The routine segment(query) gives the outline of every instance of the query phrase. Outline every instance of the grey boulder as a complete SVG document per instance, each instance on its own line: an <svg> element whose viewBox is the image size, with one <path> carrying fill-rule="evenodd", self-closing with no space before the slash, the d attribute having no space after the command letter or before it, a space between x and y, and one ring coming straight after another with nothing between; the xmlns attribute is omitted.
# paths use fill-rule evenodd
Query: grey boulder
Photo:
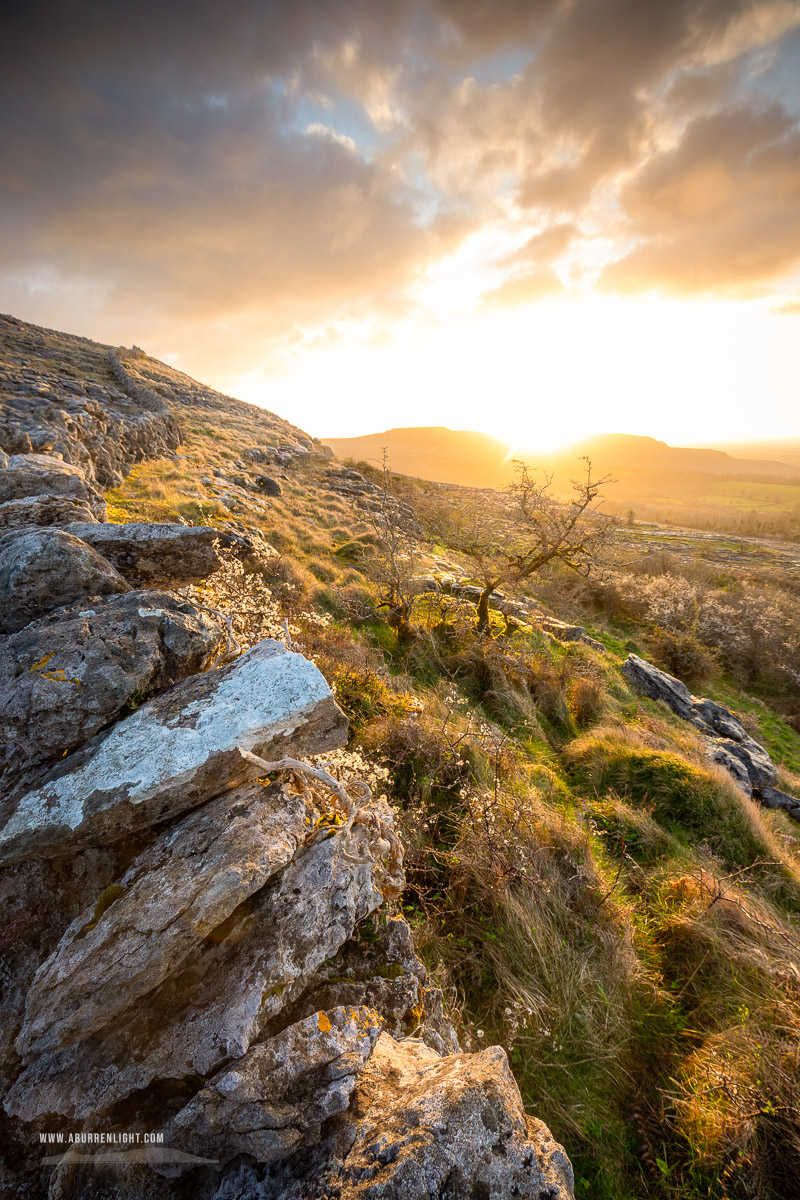
<svg viewBox="0 0 800 1200"><path fill-rule="evenodd" d="M86 480L81 469L45 454L17 454L10 457L7 466L0 468L0 503L40 496L70 501L86 506L97 521L104 521L106 514L106 504L101 494Z"/></svg>
<svg viewBox="0 0 800 1200"><path fill-rule="evenodd" d="M27 791L13 790L0 804L0 862L37 853L65 853L77 845L125 836L129 831L166 820L252 778L256 771L240 752L245 749L268 759L319 753L341 746L346 739L347 719L335 703L326 681L313 663L278 642L266 639L229 665L187 679L154 698L105 733L100 733L51 771L41 783Z"/></svg>
<svg viewBox="0 0 800 1200"><path fill-rule="evenodd" d="M329 1181L342 1189L336 1193L351 1200L408 1200L412 1197L446 1197L450 1200L472 1200L476 1197L517 1197L535 1200L570 1200L573 1194L573 1172L565 1152L542 1123L526 1116L519 1091L502 1048L493 1046L478 1054L441 1057L415 1038L398 1042L383 1032L359 1079L351 1110L356 1135L339 1169L330 1171ZM328 1194L322 1188L309 1194L318 1198Z"/></svg>
<svg viewBox="0 0 800 1200"><path fill-rule="evenodd" d="M761 802L765 807L782 809L795 819L800 821L800 800L770 786L761 787L760 798Z"/></svg>
<svg viewBox="0 0 800 1200"><path fill-rule="evenodd" d="M42 528L20 530L0 537L0 633L13 633L57 608L91 596L104 596L128 592L129 585L113 566L88 545L60 529Z"/></svg>
<svg viewBox="0 0 800 1200"><path fill-rule="evenodd" d="M270 1163L319 1141L323 1121L347 1109L351 1094L381 1032L383 1020L370 1008L342 1006L326 1011L318 1011L252 1048L230 1067L217 1074L165 1128L165 1141L193 1154L210 1155L224 1163L243 1153L262 1163Z"/></svg>
<svg viewBox="0 0 800 1200"><path fill-rule="evenodd" d="M80 746L117 717L135 709L156 692L212 665L227 643L222 621L173 596L157 592L132 592L62 609L30 624L7 639L0 657L0 778L7 785L12 778L60 758Z"/></svg>
<svg viewBox="0 0 800 1200"><path fill-rule="evenodd" d="M268 496L277 497L283 493L280 485L277 480L269 476L263 475L259 475L255 477L255 481L259 489Z"/></svg>
<svg viewBox="0 0 800 1200"><path fill-rule="evenodd" d="M687 720L692 720L694 716L691 694L685 684L648 662L631 653L621 668L622 672L637 692L665 703L679 716Z"/></svg>
<svg viewBox="0 0 800 1200"><path fill-rule="evenodd" d="M67 526L67 531L90 545L107 559L132 584L138 587L180 587L203 580L221 567L220 549L229 549L248 562L269 556L269 549L252 538L207 526L190 527L177 523L151 523L105 524L75 523Z"/></svg>
<svg viewBox="0 0 800 1200"><path fill-rule="evenodd" d="M621 669L637 691L655 699L664 701L677 715L686 720L708 738L707 754L710 760L728 770L738 785L747 792L754 792L762 801L766 789L773 791L777 778L777 771L767 751L749 735L741 721L725 707L707 698L699 698L692 696L685 684L631 653ZM782 804L770 805L776 807L788 807Z"/></svg>

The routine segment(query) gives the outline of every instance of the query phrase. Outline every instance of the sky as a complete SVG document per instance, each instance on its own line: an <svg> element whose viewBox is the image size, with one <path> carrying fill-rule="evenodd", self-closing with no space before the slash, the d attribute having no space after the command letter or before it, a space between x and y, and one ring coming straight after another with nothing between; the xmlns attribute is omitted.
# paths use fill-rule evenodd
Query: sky
<svg viewBox="0 0 800 1200"><path fill-rule="evenodd" d="M396 426L435 425L484 430L523 446L553 448L605 430L647 434L681 445L800 436L800 0L245 0L32 1L5 15L0 67L0 311L114 344L136 345L224 392L264 405L318 436L352 436Z"/></svg>

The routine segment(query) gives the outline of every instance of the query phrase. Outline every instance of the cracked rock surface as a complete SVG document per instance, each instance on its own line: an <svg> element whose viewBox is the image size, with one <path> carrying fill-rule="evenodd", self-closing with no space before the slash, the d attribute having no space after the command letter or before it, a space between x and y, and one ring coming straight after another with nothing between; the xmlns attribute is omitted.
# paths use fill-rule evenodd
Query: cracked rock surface
<svg viewBox="0 0 800 1200"><path fill-rule="evenodd" d="M240 754L243 749L267 758L325 752L343 743L347 723L316 666L276 641L266 640L229 665L190 678L159 694L57 765L39 785L0 803L0 860L24 857L33 852L65 853L71 846L103 838L118 839L130 831L170 818L253 776L253 766Z"/></svg>
<svg viewBox="0 0 800 1200"><path fill-rule="evenodd" d="M227 645L222 621L171 595L152 592L132 592L111 598L100 598L59 609L7 638L0 659L0 779L6 787L25 770L29 773L70 753L126 711L133 711L152 695L213 664Z"/></svg>
<svg viewBox="0 0 800 1200"><path fill-rule="evenodd" d="M129 585L110 563L88 545L60 529L51 528L21 529L0 537L0 633L13 633L57 608L94 596L106 596L128 592Z"/></svg>

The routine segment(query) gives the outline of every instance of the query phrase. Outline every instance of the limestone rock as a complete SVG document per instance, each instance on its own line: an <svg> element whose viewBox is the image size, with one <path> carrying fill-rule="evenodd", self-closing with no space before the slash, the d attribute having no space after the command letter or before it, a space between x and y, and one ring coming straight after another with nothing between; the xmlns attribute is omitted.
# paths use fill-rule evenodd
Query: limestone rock
<svg viewBox="0 0 800 1200"><path fill-rule="evenodd" d="M713 739L709 745L707 751L707 756L710 762L723 767L731 775L738 786L749 796L752 792L752 784L748 770L741 758L731 752L729 743L722 739Z"/></svg>
<svg viewBox="0 0 800 1200"><path fill-rule="evenodd" d="M106 1111L121 1100L157 1081L172 1081L174 1086L188 1078L210 1075L232 1059L238 1059L300 995L309 976L351 936L357 924L382 904L387 887L397 890L402 880L381 862L381 840L373 827L356 826L346 847L339 836L316 840L251 900L240 905L224 923L202 940L183 967L120 1013L102 1029L65 1049L37 1057L15 1082L4 1103L6 1111L28 1121L49 1112L79 1120Z"/></svg>
<svg viewBox="0 0 800 1200"><path fill-rule="evenodd" d="M255 481L259 489L266 495L274 497L280 496L283 493L281 487L277 480L267 475L259 475L255 477Z"/></svg>
<svg viewBox="0 0 800 1200"><path fill-rule="evenodd" d="M729 710L709 699L705 698L697 700L693 698L692 708L696 719L695 724L701 723L714 732L718 737L742 742L746 740L748 736L744 726Z"/></svg>
<svg viewBox="0 0 800 1200"><path fill-rule="evenodd" d="M240 754L240 748L269 759L318 753L340 746L346 739L347 719L336 705L325 680L313 663L277 642L266 639L231 664L188 679L151 700L105 733L98 734L27 792L15 791L0 803L0 861L40 853L64 853L78 844L122 837L131 830L169 819L254 776L254 767Z"/></svg>
<svg viewBox="0 0 800 1200"><path fill-rule="evenodd" d="M217 1074L165 1128L165 1141L193 1154L212 1155L224 1163L244 1153L263 1163L270 1163L319 1140L322 1121L347 1109L351 1094L381 1032L383 1021L373 1009L344 1006L313 1014L252 1048L230 1068Z"/></svg>
<svg viewBox="0 0 800 1200"><path fill-rule="evenodd" d="M752 787L759 791L766 787L773 787L777 780L777 771L767 751L753 739L746 735L741 740L721 739L718 743L720 750L725 752L728 757L738 761L747 773ZM734 768L731 772L736 776L738 771Z"/></svg>
<svg viewBox="0 0 800 1200"><path fill-rule="evenodd" d="M460 1049L455 1031L443 1011L443 998L440 990L429 985L427 972L414 950L412 931L403 916L387 917L381 915L373 918L374 926L367 938L357 934L342 945L335 957L324 962L306 982L302 997L287 1015L294 1021L318 1011L340 1005L375 1008L382 1015L387 1032L400 1039L412 1033L441 1054L458 1053Z"/></svg>
<svg viewBox="0 0 800 1200"><path fill-rule="evenodd" d="M99 897L122 873L140 848L141 834L128 841L100 848L90 848L55 860L33 859L0 868L0 908L4 916L0 926L0 978L2 982L2 1003L0 1007L0 1094L4 1094L19 1072L19 1060L12 1045L20 1030L26 1000L32 980L39 966L56 947L64 929L85 906L88 897Z"/></svg>
<svg viewBox="0 0 800 1200"><path fill-rule="evenodd" d="M502 1048L495 1046L475 1055L454 1055L443 1058L413 1038L398 1043L384 1032L360 1077L349 1116L355 1127L355 1138L339 1170L331 1173L343 1200L396 1200L444 1196L457 1200L472 1200L474 1196L566 1200L572 1197L573 1177L568 1157L540 1122L526 1119L519 1091ZM310 1195L324 1196L322 1189Z"/></svg>
<svg viewBox="0 0 800 1200"><path fill-rule="evenodd" d="M709 737L708 755L711 761L723 766L729 771L739 786L746 791L754 790L760 799L765 789L773 790L777 779L777 771L767 751L747 733L742 722L726 708L709 699L692 697L684 684L631 653L621 669L637 690L655 699L663 700L678 715Z"/></svg>
<svg viewBox="0 0 800 1200"><path fill-rule="evenodd" d="M106 505L102 496L86 479L80 469L52 456L32 453L12 455L5 468L0 468L0 503L40 496L76 502L87 507L97 521L104 521L106 517Z"/></svg>
<svg viewBox="0 0 800 1200"><path fill-rule="evenodd" d="M6 786L21 773L53 761L80 746L128 708L134 709L156 692L210 666L227 645L223 622L175 597L156 592L130 592L125 595L60 609L8 637L0 657L0 777Z"/></svg>
<svg viewBox="0 0 800 1200"><path fill-rule="evenodd" d="M66 931L54 953L41 966L32 985L17 1049L23 1059L77 1042L115 1019L119 1012L164 981L233 910L290 861L308 832L307 823L313 809L288 789L254 782L205 805L165 832L139 856L106 897L107 908L95 903L80 913Z"/></svg>
<svg viewBox="0 0 800 1200"><path fill-rule="evenodd" d="M222 565L216 546L234 550L237 556L254 565L270 554L266 544L252 538L207 526L190 527L177 523L90 524L76 523L66 526L66 531L86 542L101 554L134 586L178 588L205 579Z"/></svg>
<svg viewBox="0 0 800 1200"><path fill-rule="evenodd" d="M94 550L78 539L58 529L45 528L20 530L0 537L0 633L13 633L55 609L90 596L103 596L128 592L129 585L113 566Z"/></svg>
<svg viewBox="0 0 800 1200"><path fill-rule="evenodd" d="M96 520L89 505L84 501L41 495L13 500L0 504L0 531L25 529L31 526L64 526L74 522L91 523Z"/></svg>
<svg viewBox="0 0 800 1200"><path fill-rule="evenodd" d="M760 800L763 805L770 808L781 808L796 820L800 820L800 800L770 786L762 786L760 793Z"/></svg>
<svg viewBox="0 0 800 1200"><path fill-rule="evenodd" d="M623 674L633 686L635 690L653 699L663 701L679 716L687 720L693 719L692 697L686 685L648 662L631 653L621 668Z"/></svg>

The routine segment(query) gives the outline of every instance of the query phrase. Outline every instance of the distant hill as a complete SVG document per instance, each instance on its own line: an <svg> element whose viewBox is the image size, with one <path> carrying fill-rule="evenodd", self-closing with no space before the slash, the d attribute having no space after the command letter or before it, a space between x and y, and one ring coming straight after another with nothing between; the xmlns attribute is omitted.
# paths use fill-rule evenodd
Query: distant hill
<svg viewBox="0 0 800 1200"><path fill-rule="evenodd" d="M504 487L511 478L512 468L506 460L511 444L479 432L454 430L444 427L394 428L380 433L353 438L323 438L340 460L348 457L377 464L381 463L385 448L390 469L399 473L436 481L469 485Z"/></svg>
<svg viewBox="0 0 800 1200"><path fill-rule="evenodd" d="M561 465L572 463L581 456L588 456L599 471L656 471L683 474L742 475L757 475L769 477L790 477L796 470L787 463L770 458L739 458L719 449L675 447L651 437L616 433L597 436L550 456L540 456L538 461ZM531 454L525 453L525 459L534 458Z"/></svg>
<svg viewBox="0 0 800 1200"><path fill-rule="evenodd" d="M738 458L719 449L674 447L651 437L614 433L597 436L555 453L538 454L533 450L514 449L514 456L555 473L556 479L567 480L581 468L580 457L589 456L596 474L613 474L620 481L652 482L655 473L660 480L702 476L756 476L773 479L790 477L798 473L798 465L771 458ZM436 481L479 486L504 487L513 477L509 443L479 432L453 430L443 427L395 428L356 438L323 438L341 460L346 457L380 463L385 448L390 468L400 473Z"/></svg>
<svg viewBox="0 0 800 1200"><path fill-rule="evenodd" d="M800 469L800 437L785 440L762 440L743 443L718 443L712 448L724 451L734 457L753 457L764 458L772 460L779 459L796 470Z"/></svg>

